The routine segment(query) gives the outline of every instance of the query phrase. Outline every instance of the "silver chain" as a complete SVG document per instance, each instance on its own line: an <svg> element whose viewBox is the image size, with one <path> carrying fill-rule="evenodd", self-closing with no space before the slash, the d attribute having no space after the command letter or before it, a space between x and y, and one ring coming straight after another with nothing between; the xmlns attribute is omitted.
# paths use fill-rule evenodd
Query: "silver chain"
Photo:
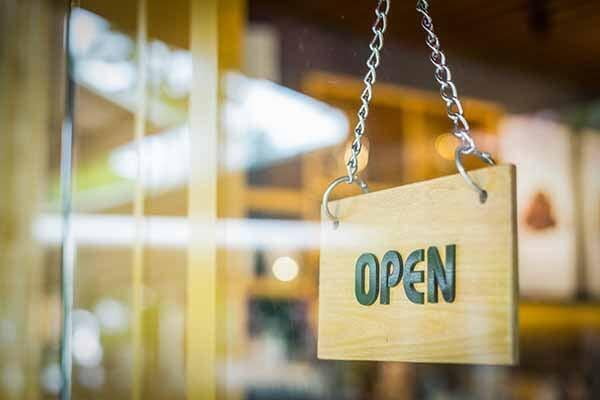
<svg viewBox="0 0 600 400"><path fill-rule="evenodd" d="M358 167L358 157L362 148L361 138L365 135L366 124L366 120L369 113L369 104L371 100L373 86L376 80L376 70L380 64L381 57L380 53L383 47L384 39L384 33L387 27L387 18L390 7L390 0L378 0L375 10L376 18L371 29L374 35L369 45L371 52L366 62L368 70L363 80L365 86L361 95L361 105L357 113L358 120L354 130L354 139L351 145L351 154L349 160L347 161L348 183L353 183L356 178Z"/></svg>
<svg viewBox="0 0 600 400"><path fill-rule="evenodd" d="M479 193L481 204L487 200L487 192L469 176L462 163L461 159L462 155L473 154L490 165L494 165L494 161L490 154L479 150L470 134L470 128L463 111L462 105L459 99L456 87L452 80L451 72L446 63L446 58L441 48L439 40L434 31L432 19L428 12L429 6L427 0L418 0L416 10L423 16L421 24L426 33L426 44L432 51L430 59L435 67L434 76L440 86L440 95L446 104L447 114L454 125L454 135L461 140L461 145L455 150L455 163L459 173L473 189ZM380 63L380 53L383 47L383 35L387 27L387 18L391 0L378 0L375 12L376 18L372 27L373 37L369 46L371 53L366 62L368 70L363 80L365 86L361 95L361 105L357 113L358 121L354 131L354 139L351 145L351 155L346 165L348 174L337 178L330 183L323 195L322 206L326 216L333 221L334 230L339 224L339 218L331 212L329 205L329 197L335 187L341 184L356 184L364 193L368 192L368 185L357 175L358 169L358 157L362 148L361 138L365 135L366 124L372 93L373 86L376 80L376 70Z"/></svg>
<svg viewBox="0 0 600 400"><path fill-rule="evenodd" d="M461 140L461 153L466 154L472 153L477 149L473 139L470 135L470 128L463 111L463 107L458 97L456 86L452 81L452 76L449 68L446 63L446 57L440 46L440 42L438 37L435 33L432 19L428 12L429 6L427 0L420 0L417 2L416 11L423 15L421 24L427 35L426 40L426 44L432 51L430 59L435 67L434 77L440 85L440 94L446 105L448 118L453 122L454 126L453 134Z"/></svg>

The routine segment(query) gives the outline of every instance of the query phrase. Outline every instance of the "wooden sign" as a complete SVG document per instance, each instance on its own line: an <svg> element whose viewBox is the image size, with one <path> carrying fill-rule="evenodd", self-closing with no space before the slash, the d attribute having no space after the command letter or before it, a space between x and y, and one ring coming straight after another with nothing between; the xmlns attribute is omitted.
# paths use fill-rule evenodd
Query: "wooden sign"
<svg viewBox="0 0 600 400"><path fill-rule="evenodd" d="M320 263L318 355L322 359L495 364L515 364L518 360L518 329L517 325L518 291L515 202L515 168L511 165L501 165L469 172L489 192L487 201L481 204L477 195L459 174L331 202L330 207L340 219L340 226L335 230L332 222L323 215Z"/></svg>

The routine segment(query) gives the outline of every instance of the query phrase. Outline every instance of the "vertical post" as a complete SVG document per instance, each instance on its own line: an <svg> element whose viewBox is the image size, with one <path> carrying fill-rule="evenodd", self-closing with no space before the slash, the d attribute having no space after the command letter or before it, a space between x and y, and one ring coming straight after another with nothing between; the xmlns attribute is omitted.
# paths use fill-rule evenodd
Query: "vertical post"
<svg viewBox="0 0 600 400"><path fill-rule="evenodd" d="M1 358L2 367L10 368L10 378L0 383L0 398L8 400L39 398L39 382L44 325L44 253L42 244L36 239L34 227L46 196L49 176L48 167L49 139L61 134L49 127L62 120L63 105L55 102L57 92L61 92L65 81L55 78L54 73L64 66L63 52L64 38L55 28L63 26L66 3L62 1L21 0L0 2L0 180L2 187L0 202L0 319L4 321L14 334L4 337Z"/></svg>
<svg viewBox="0 0 600 400"><path fill-rule="evenodd" d="M191 0L191 16L190 43L193 60L193 80L189 106L190 124L190 150L189 211L190 237L188 255L186 330L186 386L188 399L204 399L211 400L216 398L216 284L216 237L217 191L218 115L218 17L217 0Z"/></svg>
<svg viewBox="0 0 600 400"><path fill-rule="evenodd" d="M132 347L133 354L132 400L142 400L144 362L142 320L143 298L144 230L144 203L145 199L144 180L144 168L143 139L145 135L146 114L147 80L147 0L137 0L137 30L136 34L137 62L136 108L134 122L134 139L136 155L136 177L133 204L133 215L135 223L135 237L133 245L132 268Z"/></svg>
<svg viewBox="0 0 600 400"><path fill-rule="evenodd" d="M75 248L72 230L72 188L74 123L75 84L73 80L73 61L70 49L70 41L72 22L72 10L76 5L74 1L69 1L65 18L64 43L64 48L66 59L66 80L65 105L61 136L60 188L61 195L62 231L60 261L62 318L60 348L60 365L62 381L60 395L61 400L71 400L72 355L72 319L74 280L74 268Z"/></svg>
<svg viewBox="0 0 600 400"><path fill-rule="evenodd" d="M248 254L237 249L232 249L224 242L224 246L220 246L217 253L217 266L223 266L217 269L216 280L216 327L219 339L216 344L216 356L221 369L225 371L239 358L243 342L240 338L245 327L245 321L243 317L233 321L225 317L233 310L243 310L246 305L244 296L239 296L240 284L233 284L229 278L240 268L248 263ZM220 81L227 78L223 75L228 71L239 71L243 62L244 50L244 39L247 17L247 0L218 0L217 20L218 26L218 68ZM232 171L222 171L217 182L217 218L244 218L247 214L245 197L246 191L246 172L242 170ZM216 398L239 399L243 398L238 385L230 385L228 374L218 378L219 383L216 393ZM219 126L219 154L224 158L231 143L226 131ZM223 104L227 94L220 92L218 96L218 104ZM224 334L228 332L237 332L234 334Z"/></svg>

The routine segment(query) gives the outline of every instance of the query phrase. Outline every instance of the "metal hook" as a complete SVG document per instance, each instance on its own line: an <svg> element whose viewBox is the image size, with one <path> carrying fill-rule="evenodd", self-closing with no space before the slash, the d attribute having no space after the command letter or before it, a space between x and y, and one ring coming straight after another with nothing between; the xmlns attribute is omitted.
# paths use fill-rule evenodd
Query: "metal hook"
<svg viewBox="0 0 600 400"><path fill-rule="evenodd" d="M465 180L473 189L479 193L479 198L481 203L485 203L488 196L487 191L482 188L479 184L475 182L467 172L464 167L462 163L462 154L471 154L475 155L488 164L494 166L495 162L490 154L486 152L482 152L476 149L476 148L469 151L463 147L457 147L455 154L455 163L458 170L460 174Z"/></svg>
<svg viewBox="0 0 600 400"><path fill-rule="evenodd" d="M322 206L326 214L330 220L332 220L334 228L335 230L339 225L339 221L338 217L333 214L329 208L329 196L336 186L343 183L350 184L354 183L360 187L362 193L368 193L368 186L366 182L357 176L353 179L346 175L344 175L332 181L327 188L324 193L322 199Z"/></svg>

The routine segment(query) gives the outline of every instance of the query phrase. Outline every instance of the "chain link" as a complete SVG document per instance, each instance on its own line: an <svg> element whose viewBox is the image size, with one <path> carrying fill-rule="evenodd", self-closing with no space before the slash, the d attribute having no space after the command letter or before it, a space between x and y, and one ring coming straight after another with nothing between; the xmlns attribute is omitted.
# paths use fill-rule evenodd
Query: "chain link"
<svg viewBox="0 0 600 400"><path fill-rule="evenodd" d="M361 105L357 113L357 123L354 129L354 139L351 145L351 154L349 160L347 161L348 183L353 183L357 176L358 166L358 157L362 149L361 139L365 134L366 126L366 122L369 112L369 104L371 100L373 86L376 80L376 69L379 67L381 59L381 51L383 47L384 39L384 33L387 27L387 18L390 7L390 0L378 0L375 12L376 17L371 29L374 35L369 45L371 52L366 62L368 70L363 80L365 86L360 97L361 101Z"/></svg>
<svg viewBox="0 0 600 400"><path fill-rule="evenodd" d="M446 57L444 53L441 49L439 38L435 33L432 19L429 13L429 6L427 0L418 0L416 9L422 16L421 26L426 31L426 44L432 51L430 59L435 67L434 77L440 86L440 94L446 105L447 115L454 125L454 129L453 134L461 140L461 153L468 154L475 152L477 148L472 137L470 135L470 128L467 120L464 114L462 105L459 99L456 87L452 80L451 72L446 62Z"/></svg>
<svg viewBox="0 0 600 400"><path fill-rule="evenodd" d="M490 154L479 150L470 134L470 128L457 93L457 89L452 80L451 72L446 62L446 57L440 46L439 39L435 33L432 19L428 12L429 6L427 0L417 0L416 10L422 15L421 25L426 33L426 44L432 51L430 59L435 67L434 77L440 86L440 95L446 105L447 115L454 125L454 135L462 141L455 153L455 162L460 175L480 194L480 200L483 204L487 198L487 192L478 185L467 173L462 163L461 158L463 154L473 154L489 164L494 166L494 161ZM326 214L333 222L334 229L338 227L339 221L329 208L329 197L334 188L341 184L357 184L364 193L368 192L368 185L357 176L358 168L358 157L362 149L361 139L366 133L366 122L369 112L369 105L372 98L373 86L376 80L376 70L380 65L385 31L387 27L387 19L391 0L377 0L377 5L375 11L376 19L372 26L373 38L369 45L371 52L366 62L368 70L363 80L365 86L360 96L361 104L357 112L358 121L354 129L354 139L351 145L351 154L346 164L347 168L347 176L338 177L330 183L323 195L322 206Z"/></svg>
<svg viewBox="0 0 600 400"><path fill-rule="evenodd" d="M439 38L435 33L432 19L429 13L429 6L426 0L417 0L416 10L422 15L421 27L426 31L426 44L432 51L430 59L435 67L434 77L440 86L440 95L446 104L447 114L449 118L454 124L454 135L461 140L461 145L455 150L455 164L460 174L471 187L479 193L480 202L484 204L488 196L487 192L476 182L472 178L466 171L462 163L461 158L463 154L472 154L478 157L483 161L491 165L496 164L490 154L479 150L470 134L470 127L464 114L462 105L459 99L456 87L452 80L451 72L446 62L446 57L444 53L441 49Z"/></svg>

